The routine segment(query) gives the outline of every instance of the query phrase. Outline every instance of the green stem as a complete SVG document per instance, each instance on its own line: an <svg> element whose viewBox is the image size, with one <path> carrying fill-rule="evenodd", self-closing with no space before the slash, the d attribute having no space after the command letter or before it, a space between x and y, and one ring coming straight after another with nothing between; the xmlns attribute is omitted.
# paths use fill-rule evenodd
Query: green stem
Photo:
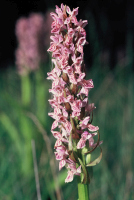
<svg viewBox="0 0 134 200"><path fill-rule="evenodd" d="M43 102L46 102L45 99L47 96L47 94L45 97L45 94L47 90L45 87L45 85L42 72L40 71L42 70L37 70L35 74L36 82L35 88L36 92L36 106L37 110L36 111L36 115L40 122L43 123L46 121L45 118L45 110L46 112L45 106L48 105Z"/></svg>
<svg viewBox="0 0 134 200"><path fill-rule="evenodd" d="M30 82L29 75L23 75L25 76L21 76L21 88L22 102L23 106L29 106L30 105L31 97L31 86Z"/></svg>
<svg viewBox="0 0 134 200"><path fill-rule="evenodd" d="M24 157L22 158L23 160L22 170L25 175L28 175L30 172L32 168L32 164L31 149L31 139L33 136L33 131L31 126L30 119L27 117L26 116L24 112L25 111L23 108L20 114L20 125L22 134L24 139L23 148L23 152ZM24 108L28 108L30 107L31 99L31 83L30 79L29 74L25 74L27 75L21 76L21 99L22 105Z"/></svg>
<svg viewBox="0 0 134 200"><path fill-rule="evenodd" d="M77 200L89 200L89 183L83 184L82 182L81 184L81 179L82 178L78 177L78 195L79 199ZM82 153L81 151L82 155L82 159L84 166L86 163L86 161L84 153L86 151L86 147L85 149L83 149Z"/></svg>
<svg viewBox="0 0 134 200"><path fill-rule="evenodd" d="M78 180L78 192L79 200L89 200L89 196L88 185L90 184L82 184L81 181Z"/></svg>

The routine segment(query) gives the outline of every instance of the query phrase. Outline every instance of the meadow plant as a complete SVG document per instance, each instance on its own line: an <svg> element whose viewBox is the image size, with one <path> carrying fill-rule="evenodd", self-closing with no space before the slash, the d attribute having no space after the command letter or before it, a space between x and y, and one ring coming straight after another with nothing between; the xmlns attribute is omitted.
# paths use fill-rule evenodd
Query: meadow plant
<svg viewBox="0 0 134 200"><path fill-rule="evenodd" d="M45 41L45 37L49 32L45 31L49 28L45 26L45 16L41 14L37 13L32 13L27 17L22 17L17 21L16 26L16 34L18 42L18 47L15 53L16 57L16 63L17 71L20 76L21 96L20 94L21 100L21 105L22 107L19 120L20 120L20 124L21 132L24 137L25 141L24 147L25 151L24 156L24 170L26 175L31 170L31 166L32 162L30 158L31 158L31 139L33 139L33 129L29 121L29 117L27 116L27 112L31 111L31 106L34 98L36 103L34 105L34 111L31 112L35 112L37 117L41 122L46 121L45 118L47 115L45 111L44 101L48 98L44 91L48 91L47 84L44 84L44 75L41 70L41 64L45 64L47 56L46 51ZM30 72L35 72L31 77ZM44 112L43 110L44 107Z"/></svg>
<svg viewBox="0 0 134 200"><path fill-rule="evenodd" d="M18 41L18 47L16 51L16 63L19 74L24 75L30 72L31 71L37 70L39 68L40 62L44 62L46 60L45 45L45 20L43 15L41 14L33 13L32 12L28 18L24 17L21 18L17 21L16 26L16 34Z"/></svg>
<svg viewBox="0 0 134 200"><path fill-rule="evenodd" d="M86 80L86 76L85 69L83 47L87 43L86 38L86 32L84 28L87 24L87 20L81 21L83 20L78 21L76 17L78 13L78 8L74 8L72 12L69 7L65 5L61 4L61 9L56 5L56 13L50 13L50 14L54 21L52 22L51 29L52 27L51 33L53 34L50 38L52 41L48 50L50 52L52 52L52 63L55 65L51 72L48 73L48 79L52 80L52 88L48 91L53 94L53 99L50 99L49 102L54 110L48 114L54 119L51 129L53 136L57 139L54 147L56 151L55 154L57 160L59 160L59 171L65 166L67 168L68 172L67 176L65 180L66 183L73 181L75 174L78 178L78 186L79 200L85 200L89 199L88 194L88 185L90 181L90 175L88 172L88 168L93 166L100 162L102 155L102 150L99 157L93 161L91 161L91 153L101 144L98 129L99 131L99 127L92 125L93 114L93 110L95 109L94 103L89 103L88 98L88 94L90 90L94 87L92 79ZM98 134L98 141L96 142L94 141L94 137Z"/></svg>

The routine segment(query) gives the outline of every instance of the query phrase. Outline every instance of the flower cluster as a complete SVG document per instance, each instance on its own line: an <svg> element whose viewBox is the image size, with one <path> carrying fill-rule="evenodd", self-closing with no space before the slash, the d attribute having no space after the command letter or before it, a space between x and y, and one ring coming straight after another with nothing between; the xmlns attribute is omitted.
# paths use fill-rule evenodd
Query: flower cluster
<svg viewBox="0 0 134 200"><path fill-rule="evenodd" d="M55 154L57 160L59 160L59 170L66 166L68 170L68 175L64 182L72 182L74 175L80 176L83 170L83 167L81 163L81 157L83 149L86 148L88 152L97 147L100 143L94 143L94 137L97 133L99 127L91 125L92 119L92 112L95 107L93 103L91 104L88 103L88 94L90 89L94 87L92 79L86 81L85 76L86 76L85 71L84 59L83 46L87 44L86 37L86 32L84 28L87 24L87 20L81 21L83 20L77 21L78 8L74 8L72 12L69 7L65 5L61 4L61 9L56 5L56 13L51 13L53 20L51 27L52 29L51 31L54 35L50 37L52 41L48 50L50 52L52 52L52 60L54 67L51 72L48 73L48 79L52 80L52 88L48 91L53 94L53 99L48 100L54 111L48 114L54 119L51 129L53 136L57 139L54 147L56 151Z"/></svg>
<svg viewBox="0 0 134 200"><path fill-rule="evenodd" d="M18 41L19 45L16 51L16 64L18 68L18 73L22 75L26 74L31 71L33 71L39 68L39 64L40 62L44 62L46 58L45 48L44 41L45 35L44 37L45 29L45 20L43 15L35 13L32 13L28 18L24 17L21 18L17 21L16 26L16 34Z"/></svg>

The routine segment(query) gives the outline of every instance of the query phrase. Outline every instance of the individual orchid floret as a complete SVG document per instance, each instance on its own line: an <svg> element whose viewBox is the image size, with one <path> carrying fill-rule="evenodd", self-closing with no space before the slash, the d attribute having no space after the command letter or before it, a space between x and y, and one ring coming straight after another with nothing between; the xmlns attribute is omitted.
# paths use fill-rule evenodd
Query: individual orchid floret
<svg viewBox="0 0 134 200"><path fill-rule="evenodd" d="M68 174L66 179L65 180L66 183L71 182L73 179L74 175L76 175L80 176L81 172L81 165L77 168L76 169L76 164L73 160L69 159L68 159L67 163L68 161L68 168L67 166L68 170Z"/></svg>
<svg viewBox="0 0 134 200"><path fill-rule="evenodd" d="M95 150L101 143L99 140L99 127L92 125L93 115L93 111L95 107L93 103L89 104L88 99L88 94L90 90L94 87L92 79L86 80L85 77L86 77L84 59L84 53L83 49L85 44L87 44L86 37L86 32L84 28L87 23L87 20L81 21L83 20L78 21L76 17L78 14L78 8L71 10L68 6L61 4L61 7L56 6L56 13L50 13L53 20L51 27L52 28L51 33L54 34L50 37L52 41L51 42L48 51L52 53L54 68L48 74L48 79L52 80L52 87L49 91L54 96L49 101L54 111L48 114L55 120L52 125L51 130L53 136L57 139L54 147L56 151L55 154L57 160L59 160L59 170L66 166L68 173L67 177L65 180L66 183L73 181L74 175L84 177L81 182L86 183L87 181L87 175L88 173L86 167L88 166L92 166L92 162L85 163L83 159L84 157L88 157L89 153ZM98 140L96 143L94 137L98 134ZM101 154L96 163L100 161Z"/></svg>
<svg viewBox="0 0 134 200"><path fill-rule="evenodd" d="M94 141L93 136L97 135L97 132L96 132L92 134L86 131L82 133L81 138L77 144L77 149L83 149L86 145L86 143L87 139L89 143L89 147L94 147L95 145L94 146Z"/></svg>

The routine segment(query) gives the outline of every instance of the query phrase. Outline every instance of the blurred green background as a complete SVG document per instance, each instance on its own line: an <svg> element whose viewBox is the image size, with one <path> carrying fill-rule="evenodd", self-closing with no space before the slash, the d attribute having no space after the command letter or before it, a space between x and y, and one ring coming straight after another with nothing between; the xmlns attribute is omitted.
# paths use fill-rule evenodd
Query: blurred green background
<svg viewBox="0 0 134 200"><path fill-rule="evenodd" d="M93 125L99 126L101 138L103 141L102 147L103 151L103 157L100 163L94 167L93 177L90 186L90 194L91 200L134 200L134 194L133 188L134 184L134 158L133 154L134 142L134 52L134 28L132 20L134 16L132 12L131 4L125 4L125 1L116 1L112 4L101 1L82 2L78 1L76 5L62 1L72 8L79 6L80 15L77 18L88 19L88 25L86 26L88 46L85 47L85 61L87 72L87 79L93 79L94 87L89 94L89 99L90 103L95 103L96 109L94 112ZM77 199L77 188L76 179L71 183L65 184L64 181L67 174L65 168L59 172L58 167L58 163L55 159L53 145L54 147L55 140L50 131L53 120L47 115L51 108L47 102L51 95L47 92L51 86L51 82L46 80L47 72L51 70L51 59L46 51L47 59L38 70L30 73L24 77L19 75L15 63L8 64L5 69L1 65L0 78L0 200L33 200L37 199L37 191L34 171L35 167L33 160L37 162L41 196L43 200L69 200L73 200ZM116 15L116 6L124 6L120 14L120 19L113 19L111 14L109 19L107 12L111 4L113 11ZM55 4L60 5L60 1L52 1L45 3L48 9L45 10L54 9ZM97 151L95 157L100 153ZM36 151L36 160L34 157Z"/></svg>

